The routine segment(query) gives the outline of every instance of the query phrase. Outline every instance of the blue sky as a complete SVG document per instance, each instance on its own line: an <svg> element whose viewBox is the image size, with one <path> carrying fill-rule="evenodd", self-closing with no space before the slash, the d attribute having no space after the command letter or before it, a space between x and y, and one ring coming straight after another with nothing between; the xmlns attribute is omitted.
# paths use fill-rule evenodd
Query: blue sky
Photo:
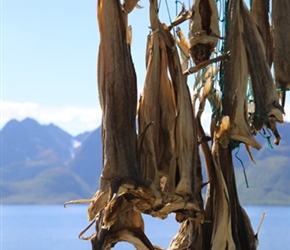
<svg viewBox="0 0 290 250"><path fill-rule="evenodd" d="M96 61L99 38L96 17L96 0L61 0L25 0L2 0L2 15L1 88L1 109L2 113L1 122L2 127L10 119L15 118L20 120L28 116L35 118L42 124L53 122L73 134L96 128L100 124L101 112L99 105L96 81ZM133 47L134 59L139 81L141 86L145 75L144 64L145 57L144 53L149 24L147 2L146 2L143 9L136 9L130 17L133 28Z"/></svg>
<svg viewBox="0 0 290 250"><path fill-rule="evenodd" d="M4 123L11 118L23 119L28 116L35 118L42 123L48 123L53 122L73 134L97 127L98 101L96 82L96 58L98 43L98 32L95 13L95 0L85 1L29 0L25 1L19 0L7 0L2 2L2 82L1 86L2 102L2 122Z"/></svg>
<svg viewBox="0 0 290 250"><path fill-rule="evenodd" d="M2 0L1 41L1 127L5 125L7 121L14 118L21 120L28 116L34 118L43 124L54 123L73 135L95 128L100 125L101 115L98 98L96 79L97 50L99 41L98 28L96 18L96 0L25 0ZM142 90L142 86L145 76L145 50L147 35L149 31L148 1L141 0L139 4L145 7L141 9L136 9L129 15L129 21L133 29L133 37L132 52L138 78L139 94ZM169 18L165 3L162 0L160 19L169 24ZM171 18L175 17L176 8L175 1L168 0L171 6L170 12Z"/></svg>

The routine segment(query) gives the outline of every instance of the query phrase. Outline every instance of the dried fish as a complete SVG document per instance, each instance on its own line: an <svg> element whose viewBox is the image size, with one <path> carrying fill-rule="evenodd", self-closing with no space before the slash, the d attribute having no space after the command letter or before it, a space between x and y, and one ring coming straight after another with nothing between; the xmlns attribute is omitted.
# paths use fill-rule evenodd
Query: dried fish
<svg viewBox="0 0 290 250"><path fill-rule="evenodd" d="M275 123L278 122L283 123L283 115L284 111L282 106L279 103L278 96L276 92L275 85L272 78L269 66L266 61L265 50L264 52L263 42L256 26L255 25L245 4L242 4L241 10L244 26L244 39L246 47L247 55L247 59L249 67L249 71L251 78L251 82L253 93L255 106L254 119L254 126L255 130L259 131L265 125L276 130Z"/></svg>
<svg viewBox="0 0 290 250"><path fill-rule="evenodd" d="M108 185L102 184L109 181L118 180L120 184L124 181L128 180L139 184L143 182L139 168L137 164L136 145L137 138L136 136L135 117L137 102L136 77L131 56L129 52L126 40L126 27L123 21L124 16L118 3L110 0L108 1L99 0L98 5L98 18L100 30L100 43L98 63L98 84L100 97L100 101L103 112L102 127L103 151L103 166L102 177L100 181L101 188Z"/></svg>
<svg viewBox="0 0 290 250"><path fill-rule="evenodd" d="M167 27L171 30L173 27L178 25L182 23L191 17L192 14L191 11L187 11L185 8L185 7L184 3L181 10L177 16L171 23L171 24Z"/></svg>
<svg viewBox="0 0 290 250"><path fill-rule="evenodd" d="M190 95L183 76L175 42L171 33L166 25L161 25L156 17L156 10L151 12L151 25L153 32L148 40L147 57L147 71L143 94L140 100L138 112L139 122L140 140L139 145L143 175L146 180L150 185L155 194L156 198L160 198L157 194L161 191L161 203L158 204L159 208L152 211L148 211L151 215L163 218L173 211L184 209L198 211L201 209L194 201L192 172L193 174L193 162L194 144L193 123L189 121L193 116L190 100ZM160 178L165 178L162 184L162 190L159 189ZM143 135L143 132L150 123L153 123ZM169 68L171 80L171 82L167 74ZM170 65L173 57L174 63ZM151 3L150 8L152 9L153 4ZM186 111L183 110L187 104Z"/></svg>
<svg viewBox="0 0 290 250"><path fill-rule="evenodd" d="M189 49L189 45L182 31L178 26L176 29L176 33L179 39L175 39L180 51L180 55L182 62L181 61L182 71L183 71L187 70L190 58Z"/></svg>
<svg viewBox="0 0 290 250"><path fill-rule="evenodd" d="M234 240L235 246L236 247L232 249L243 249L256 250L257 248L255 235L248 216L240 204L236 185L234 169L232 151L230 148L225 148L219 147L218 154L218 161L222 175L223 175L228 191L228 195L229 211L231 219L232 228L231 233L232 231L232 237ZM217 208L214 210L217 211Z"/></svg>
<svg viewBox="0 0 290 250"><path fill-rule="evenodd" d="M195 73L204 68L212 64L217 62L226 60L228 59L230 55L230 51L227 52L227 53L213 58L206 61L204 61L193 67L188 68L188 69L183 72L184 75L187 75Z"/></svg>
<svg viewBox="0 0 290 250"><path fill-rule="evenodd" d="M270 8L269 4L269 0L252 0L251 10L251 14L257 26L263 42L265 50L266 58L268 65L271 67L273 59L273 39L271 35L269 20L269 12Z"/></svg>
<svg viewBox="0 0 290 250"><path fill-rule="evenodd" d="M135 7L138 8L143 8L138 4L139 0L124 0L124 2L122 6L122 10L127 14L129 14Z"/></svg>
<svg viewBox="0 0 290 250"><path fill-rule="evenodd" d="M228 139L239 141L252 146L257 149L261 148L260 144L255 140L251 133L251 130L248 123L247 102L247 89L248 73L249 67L247 58L246 47L242 34L244 30L242 17L240 11L242 3L241 1L229 1L228 13L232 13L227 17L227 29L225 45L226 51L230 51L230 58L224 62L224 69L225 73L224 80L224 86L222 86L222 91L223 95L222 100L222 112L224 116L229 116L230 122L230 130L223 135L230 138L225 138L225 148L229 143Z"/></svg>
<svg viewBox="0 0 290 250"><path fill-rule="evenodd" d="M169 176L170 170L175 164L175 159L176 155L175 150L176 143L175 142L175 136L176 110L176 101L173 87L171 82L168 76L168 61L165 42L160 39L161 59L160 86L159 101L160 112L159 144L159 155L157 159L158 163L157 168L158 168L159 176L166 176L166 187L163 187L163 190L168 191L174 193L174 184L172 180Z"/></svg>
<svg viewBox="0 0 290 250"><path fill-rule="evenodd" d="M193 177L192 179L193 185L192 189L194 193L194 198L197 204L200 211L189 211L190 214L186 215L183 211L176 211L176 221L181 222L179 232L175 235L170 244L168 249L172 250L177 249L203 249L203 228L202 224L204 223L203 202L201 195L201 190L204 185L202 182L202 176L201 163L199 155L197 139L198 128L198 122L200 117L194 117L194 124L193 124L195 135L194 142L193 157L194 161L193 166ZM195 105L198 95L195 95L193 99L192 104L193 113L195 113Z"/></svg>
<svg viewBox="0 0 290 250"><path fill-rule="evenodd" d="M154 250L154 247L144 233L144 222L142 218L141 213L133 210L131 210L118 215L118 223L116 223L109 229L102 229L103 217L102 213L96 222L96 226L97 230L93 238L91 239L92 243L92 249L101 250L105 250L110 249L117 243L121 241L126 241L131 243L138 249L145 249Z"/></svg>
<svg viewBox="0 0 290 250"><path fill-rule="evenodd" d="M214 88L213 86L215 79L212 77L216 75L216 74L219 69L218 67L214 67L212 66L207 68L204 74L204 76L202 80L202 84L200 87L202 91L202 92L199 97L199 106L198 111L196 116L200 119L205 107L206 101L207 99L211 100L212 98L212 93L214 93ZM212 107L216 109L217 107L215 103L215 105L216 107ZM212 105L214 103L210 101Z"/></svg>
<svg viewBox="0 0 290 250"><path fill-rule="evenodd" d="M137 148L137 140L135 120L137 101L136 76L127 40L127 14L122 11L122 7L118 1L110 0L98 0L98 19L100 34L100 43L98 61L98 85L100 97L100 103L103 111L102 128L103 156L103 164L102 175L100 179L100 189L96 198L90 205L91 217L95 215L97 220L95 237L92 239L93 249L108 249L117 242L122 240L126 240L139 247L154 249L150 242L143 232L143 222L140 211L135 211L135 206L140 205L140 208L144 208L144 200L146 209L151 206L150 201L153 195L146 185L142 177L138 163ZM105 195L108 199L99 199ZM125 4L130 2L125 0Z"/></svg>
<svg viewBox="0 0 290 250"><path fill-rule="evenodd" d="M161 58L160 53L159 38L157 33L154 33L149 37L147 50L149 55L148 58L147 70L143 93L140 99L138 111L138 126L139 132L138 145L140 156L140 164L143 177L150 186L153 191L154 189L155 195L160 196L156 191L160 191L159 184L159 176L157 170L157 152L159 144L158 142L159 138L158 134L159 130L159 126L160 118L159 120L160 110L159 104L160 82L160 73ZM147 130L146 127L151 123L152 124ZM141 133L146 129L146 131L142 136Z"/></svg>
<svg viewBox="0 0 290 250"><path fill-rule="evenodd" d="M191 234L193 233L191 229L191 225L189 220L185 220L187 221L182 222L180 226L179 232L174 236L169 245L169 246L168 250L185 250L189 249L189 245Z"/></svg>
<svg viewBox="0 0 290 250"><path fill-rule="evenodd" d="M196 197L197 184L196 179L196 170L198 162L198 152L196 130L194 126L193 107L192 107L190 95L188 87L186 83L186 77L183 76L178 54L174 39L166 25L162 25L163 29L159 29L160 37L165 41L167 46L168 66L170 76L174 90L176 101L176 114L177 112L175 130L175 145L176 159L175 165L170 174L170 178L174 178L175 184L175 193L181 195L182 199L176 200L176 205L172 204L173 207L181 207L182 203L186 202L182 209L186 209L200 212L202 209L198 203ZM177 205L180 201L181 205Z"/></svg>
<svg viewBox="0 0 290 250"><path fill-rule="evenodd" d="M218 13L216 4L214 0L196 0L192 7L192 16L191 18L189 39L190 47L190 53L196 65L204 61L209 59L213 51L217 44L220 34L218 20Z"/></svg>
<svg viewBox="0 0 290 250"><path fill-rule="evenodd" d="M212 183L213 195L213 206L212 210L213 216L213 223L211 243L211 250L226 249L236 249L235 243L233 237L231 216L229 191L222 172L221 170L219 150L219 143L218 139L214 135L212 150L213 162L215 177Z"/></svg>
<svg viewBox="0 0 290 250"><path fill-rule="evenodd" d="M290 89L290 45L289 47L290 41L290 14L289 16L290 10L290 1L286 0L272 0L272 10L274 41L274 71L275 77L276 87L281 96L281 103L283 108L285 105L286 91Z"/></svg>
<svg viewBox="0 0 290 250"><path fill-rule="evenodd" d="M154 32L148 37L147 48L147 54L146 58L147 70L143 93L140 99L138 114L139 132L138 143L138 147L140 155L142 173L145 180L149 184L157 199L156 206L160 207L165 206L167 202L161 199L160 190L166 191L171 190L173 193L174 189L168 178L170 169L174 163L174 149L175 145L174 138L174 132L176 112L176 107L174 94L172 86L167 74L168 61L167 63L166 47L164 41L159 36L158 32ZM151 14L151 27L156 28L160 25L156 18L156 11L154 11L154 4L150 4ZM156 216L168 216L161 211L153 214ZM166 177L166 180L161 186L160 179Z"/></svg>
<svg viewBox="0 0 290 250"><path fill-rule="evenodd" d="M131 55L132 27L128 25L128 15L135 7L139 9L138 0L99 0L97 6L100 41L98 60L98 87L102 116L103 167L100 179L100 188L91 199L70 201L64 204L89 203L87 219L93 222L78 235L82 239L91 240L93 250L109 250L120 241L126 241L134 245L136 249L162 249L152 244L145 234L142 212L154 217L165 218L171 213L175 213L177 221L181 223L179 231L170 244L169 249L243 249L256 250L257 241L248 217L239 202L236 186L232 154L232 142L245 143L247 151L251 146L257 149L261 147L252 134L254 129L259 130L266 126L273 130L278 144L280 137L275 124L283 121L283 109L279 104L270 69L270 51L267 62L265 48L261 36L265 39L266 52L269 45L266 7L269 1L253 0L253 13L254 21L242 0L227 0L227 28L224 55L209 59L220 37L216 0L195 0L191 10L186 12L184 4L178 17L168 26L160 22L158 15L158 0L149 0L150 23L151 31L147 38L146 59L146 77L143 91L137 110L137 91L136 76ZM277 19L278 0L273 0L274 22L276 58L276 83L281 89L288 88L289 83L283 77L285 72L277 66L284 60L280 53L286 40L280 41L282 32L277 26L282 21ZM215 76L221 67L210 66L197 77L199 91L191 98L186 76L220 60L225 75L220 84L220 90L215 89ZM201 124L201 119L207 99L213 108L211 124L211 136L206 135ZM254 97L253 122L250 128L247 99L248 77L249 73ZM190 18L189 44L180 29L176 29L178 39L170 33L171 28ZM202 150L207 174L207 183L203 183L199 144ZM88 237L82 235L95 223L95 234ZM208 184L205 205L201 195L201 189ZM197 65L188 69L189 54ZM136 132L136 109L138 117L138 136ZM196 100L199 100L199 110L195 112ZM212 139L211 150L209 143Z"/></svg>

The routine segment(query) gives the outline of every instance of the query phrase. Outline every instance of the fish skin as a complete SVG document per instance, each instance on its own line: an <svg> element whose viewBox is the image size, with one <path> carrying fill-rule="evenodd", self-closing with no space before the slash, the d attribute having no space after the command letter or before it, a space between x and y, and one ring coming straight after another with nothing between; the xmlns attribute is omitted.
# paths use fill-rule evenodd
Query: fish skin
<svg viewBox="0 0 290 250"><path fill-rule="evenodd" d="M273 60L273 39L271 33L269 19L269 0L252 0L251 13L252 16L257 26L263 42L265 49L266 57L269 67L271 67Z"/></svg>
<svg viewBox="0 0 290 250"><path fill-rule="evenodd" d="M277 89L280 94L280 96L282 107L285 107L286 91L290 89L290 45L289 47L290 41L290 14L289 16L290 10L290 1L286 0L273 0L272 5L272 14L274 45L274 70L276 86Z"/></svg>
<svg viewBox="0 0 290 250"><path fill-rule="evenodd" d="M230 120L230 132L224 135L234 140L242 142L251 146L257 149L261 149L261 145L256 141L251 133L250 127L248 123L247 102L247 92L248 70L249 65L248 65L245 42L242 35L244 31L243 22L241 14L242 2L240 1L235 1L231 0L227 11L232 14L227 16L227 31L225 43L225 50L230 52L230 58L224 62L224 69L225 73L224 82L224 86L222 90L222 116L229 116ZM223 140L226 142L230 140Z"/></svg>
<svg viewBox="0 0 290 250"><path fill-rule="evenodd" d="M98 86L100 98L100 102L103 113L102 122L103 158L103 167L101 184L113 178L130 179L134 180L138 183L142 182L141 174L137 162L137 149L136 144L137 140L135 119L137 104L137 96L136 75L126 37L127 27L124 18L124 14L118 1L107 0L109 1L98 0L98 20L100 32L100 41L98 61Z"/></svg>
<svg viewBox="0 0 290 250"><path fill-rule="evenodd" d="M182 31L178 26L176 29L176 33L179 39L175 39L180 51L180 55L182 62L182 71L183 71L187 70L189 62L190 57L189 52L189 45Z"/></svg>
<svg viewBox="0 0 290 250"><path fill-rule="evenodd" d="M159 111L158 104L160 88L160 67L161 63L158 33L153 33L148 43L148 59L146 75L144 86L143 93L141 97L139 106L138 111L139 134L143 133L144 130L145 132L143 136L138 138L138 146L140 154L140 164L143 177L150 185L155 185L158 190L159 188L159 178L157 172L157 159L158 141L159 117ZM151 122L152 124L147 130L146 128Z"/></svg>
<svg viewBox="0 0 290 250"><path fill-rule="evenodd" d="M176 139L176 143L177 165L179 166L180 180L177 184L176 189L176 193L180 194L184 196L192 196L193 194L192 187L193 189L193 183L192 176L194 175L193 156L195 143L193 138L197 138L195 133L194 124L193 110L191 102L190 93L184 77L182 71L177 50L172 50L171 47L173 46L167 46L168 61L169 71L171 78L174 91L176 98L176 107L177 111L175 135ZM163 35L168 37L167 41L171 41L174 46L174 41L168 29L165 28Z"/></svg>
<svg viewBox="0 0 290 250"><path fill-rule="evenodd" d="M138 127L139 131L138 142L138 149L140 157L140 165L143 177L158 198L160 198L160 177L158 173L158 166L160 154L160 142L159 144L160 136L159 136L161 125L161 102L160 98L161 94L162 66L165 62L166 58L162 58L161 43L157 30L160 23L159 22L157 14L157 1L150 1L150 8L149 10L151 27L153 31L148 37L147 41L146 58L146 74L143 91L142 95L139 102L138 115Z"/></svg>
<svg viewBox="0 0 290 250"><path fill-rule="evenodd" d="M96 229L97 227L96 233L91 240L93 250L107 250L113 248L117 243L121 241L125 241L129 242L134 245L138 249L145 249L154 250L154 247L144 233L144 222L140 212L134 210L130 210L118 215L118 219L119 223L115 223L110 229L102 229L103 214L101 214L99 218L96 222Z"/></svg>
<svg viewBox="0 0 290 250"><path fill-rule="evenodd" d="M149 189L147 189L138 164L136 124L135 124L137 104L137 91L136 76L128 43L127 42L127 14L122 11L122 7L119 1L111 0L98 0L97 9L97 13L100 35L100 41L98 59L98 85L100 104L103 112L102 121L103 166L100 182L100 187L95 198L91 203L89 209L89 217L95 216L96 222L96 233L91 239L93 250L111 249L118 241L126 240L139 248L154 250L153 246L144 234L144 223L140 211L135 209L136 204L141 200L146 203L147 200L151 202L152 195ZM107 195L107 199L99 204L99 198Z"/></svg>
<svg viewBox="0 0 290 250"><path fill-rule="evenodd" d="M212 187L213 191L212 192L213 196L211 201L213 205L212 214L213 219L212 224L213 222L212 230L211 241L210 245L212 250L227 249L236 249L235 241L233 237L232 220L232 213L230 205L230 191L225 179L225 177L222 171L222 166L228 168L229 163L225 166L220 163L220 145L215 133L213 140L213 144L212 148L213 170L215 177ZM223 150L228 150L228 148L224 148Z"/></svg>
<svg viewBox="0 0 290 250"><path fill-rule="evenodd" d="M216 46L220 35L218 17L218 13L216 4L214 0L196 0L192 6L192 15L190 19L190 23L189 42L190 46L189 50L192 57L196 65L200 63L209 59L213 51Z"/></svg>
<svg viewBox="0 0 290 250"><path fill-rule="evenodd" d="M251 77L251 85L252 87L255 105L254 120L254 129L257 131L261 130L266 124L267 127L269 118L271 117L272 123L276 121L276 122L283 123L283 115L284 111L282 106L279 103L279 99L276 91L276 87L272 78L270 68L266 60L266 55L263 46L263 42L259 32L253 21L247 8L243 3L241 10L244 26L244 39L246 46L248 65L249 63L249 73ZM273 125L268 127L273 127Z"/></svg>
<svg viewBox="0 0 290 250"><path fill-rule="evenodd" d="M122 10L127 14L131 13L132 12L134 8L139 8L137 9L143 8L138 4L139 0L124 0L124 2L122 6Z"/></svg>

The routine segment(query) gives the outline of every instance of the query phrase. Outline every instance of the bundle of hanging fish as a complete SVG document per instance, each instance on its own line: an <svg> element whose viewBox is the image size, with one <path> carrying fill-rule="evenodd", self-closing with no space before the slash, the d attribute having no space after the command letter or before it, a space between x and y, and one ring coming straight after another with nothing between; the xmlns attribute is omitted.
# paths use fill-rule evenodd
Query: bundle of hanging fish
<svg viewBox="0 0 290 250"><path fill-rule="evenodd" d="M252 15L254 22L257 26L259 35L258 33L254 37L261 36L259 43L264 45L264 50L269 67L271 67L273 61L274 69L275 87L277 92L278 92L281 105L284 109L286 97L286 91L290 89L290 58L289 60L290 50L289 45L290 39L290 35L289 31L290 27L290 18L289 14L290 8L290 2L286 0L276 1L278 0L272 0L272 28L269 21L270 4L270 0L252 0ZM277 132L272 118L267 122L274 132L276 139L275 143L278 144L280 139L278 132ZM256 125L259 130L263 121L256 121ZM247 22L249 31L252 23ZM265 112L257 114L265 117ZM255 58L255 49L251 49L254 53L253 58ZM274 99L276 108L279 106ZM253 46L253 44L248 43L247 46ZM269 77L268 69L266 75ZM254 27L252 31L256 30ZM259 110L259 107L255 108ZM273 99L269 101L273 101Z"/></svg>
<svg viewBox="0 0 290 250"><path fill-rule="evenodd" d="M164 218L173 211L179 211L179 218L202 212L202 208L195 200L195 168L198 152L195 131L193 125L193 114L190 96L182 71L175 42L171 33L166 25L161 24L157 16L157 1L150 1L150 18L152 31L148 38L147 59L147 71L143 94L140 100L138 112L139 132L137 136L135 123L137 103L136 77L130 50L130 29L128 29L128 14L136 2L128 0L122 6L118 1L110 0L98 0L98 18L100 33L100 43L98 59L98 80L99 98L103 113L102 122L103 164L102 174L100 178L100 188L92 198L88 200L71 201L65 204L89 202L88 219L96 223L96 233L89 237L83 237L84 230L80 236L86 239L91 239L94 249L108 249L120 241L129 241L138 249L154 249L144 232L144 226L141 212ZM166 75L169 69L171 79Z"/></svg>
<svg viewBox="0 0 290 250"><path fill-rule="evenodd" d="M150 0L150 33L147 40L146 57L146 75L143 92L137 105L137 92L136 75L131 55L131 45L132 31L128 23L128 16L135 7L139 7L138 0L126 0L122 3L115 0L98 0L97 12L100 35L100 41L98 59L98 87L102 116L103 167L100 179L100 188L91 199L67 202L66 204L79 203L89 203L87 218L95 224L95 234L84 238L85 229L79 236L84 239L90 239L94 249L110 249L120 241L130 242L138 249L160 249L149 241L144 231L143 213L164 219L171 213L175 213L177 221L182 223L180 231L170 244L170 249L187 249L194 246L201 249L203 242L204 223L211 223L210 230L211 234L209 244L215 249L234 248L235 244L232 230L231 211L228 202L232 191L235 187L229 187L221 170L220 148L229 148L231 141L242 142L257 149L262 148L254 137L255 133L265 127L272 129L279 144L280 137L276 128L276 122L283 122L283 108L280 104L275 85L270 72L271 53L266 54L266 44L261 37L259 15L253 18L242 0L230 0L227 21L229 27L225 38L220 37L217 6L214 0L196 0L191 9L169 25L161 23L158 16L158 0ZM194 72L212 63L211 58L219 39L225 39L225 54L219 60L223 60L224 79L221 98L214 89L214 76L220 68L209 67L204 76L202 96L197 94L192 99L187 84L187 73ZM287 72L279 63L282 44L278 37L281 32L278 27L273 28L276 35L274 57L276 84L281 89L288 89ZM212 181L209 201L211 208L205 211L201 195L202 181L199 143L202 147L207 167L208 181ZM211 138L206 138L201 123L201 116L207 99L218 112L212 117ZM189 41L187 42L181 30L177 30L178 39L171 34L172 25L190 19ZM248 120L247 92L249 75L255 104L250 124ZM189 55L193 59L196 68L188 72ZM195 103L199 98L199 112L195 113ZM213 144L211 150L206 140L212 140ZM136 134L136 109L138 120L138 131ZM279 23L273 12L274 23ZM278 1L273 0L277 9ZM206 215L211 219L206 222Z"/></svg>
<svg viewBox="0 0 290 250"><path fill-rule="evenodd" d="M283 123L283 107L279 104L279 100L274 82L267 61L264 44L257 26L254 21L244 2L240 0L238 17L234 16L228 25L237 25L228 30L228 34L226 36L225 49L230 51L231 55L229 60L225 61L224 65L225 77L223 89L223 116L229 117L229 129L226 134L228 139L237 140L258 149L261 147L254 138L253 135L265 127L269 127L273 131L276 136L276 143L279 143L280 137L276 128L276 122ZM249 117L247 103L247 87L249 75L250 77L250 88L252 89L254 100L254 110L252 115L253 119L251 126L248 121ZM228 140L224 143L227 144Z"/></svg>
<svg viewBox="0 0 290 250"><path fill-rule="evenodd" d="M225 39L225 51L230 53L230 57L222 63L224 74L224 80L221 87L222 94L221 99L216 95L211 77L207 76L209 72L216 74L216 69L211 67L205 72L203 80L203 92L200 97L200 104L197 116L198 136L202 139L206 137L200 124L200 119L206 97L218 113L212 117L212 136L213 144L211 150L206 142L201 140L201 144L205 158L205 162L208 178L211 182L208 186L208 196L206 197L205 212L203 220L205 231L208 237L208 243L204 242L202 247L198 247L202 244L197 240L198 233L192 229L197 226L194 221L189 219L183 222L179 231L170 244L170 249L257 249L257 237L254 233L248 218L238 201L233 172L233 166L230 154L231 142L245 143L249 151L249 145L259 150L261 147L254 137L257 132L265 127L270 128L276 137L275 143L278 144L280 139L276 126L276 122L282 123L284 110L279 103L279 98L276 92L277 85L285 89L285 80L283 86L276 80L276 86L270 73L271 57L271 42L268 38L270 32L269 27L260 20L266 17L262 12L267 4L262 1L253 1L253 12L252 17L243 0L229 0L227 14L227 31ZM253 92L255 107L253 113L253 120L249 124L248 104L247 95L249 78L250 76L250 87ZM236 230L237 226L237 213L239 222L245 228ZM285 78L285 74L280 71L280 75ZM263 41L262 35L268 39ZM207 50L201 49L202 53ZM198 8L200 13L202 8ZM280 56L281 64L283 60ZM225 156L229 157L225 161ZM287 65L287 59L284 64ZM208 48L205 44L204 48Z"/></svg>
<svg viewBox="0 0 290 250"><path fill-rule="evenodd" d="M102 133L103 155L103 167L100 179L100 188L92 198L88 200L71 201L67 204L89 202L88 219L96 224L96 233L88 237L83 237L85 230L81 233L79 237L92 240L93 249L109 249L120 241L129 241L139 249L154 249L144 233L144 223L141 215L141 211L151 210L155 199L150 189L142 177L138 159L136 127L135 123L137 103L137 94L136 77L130 51L130 29L128 29L128 14L135 6L137 1L127 1L123 4L114 0L99 0L97 9L100 37L98 60L98 86L100 103L102 110Z"/></svg>
<svg viewBox="0 0 290 250"><path fill-rule="evenodd" d="M190 95L182 70L175 41L172 34L170 32L169 27L159 21L156 9L157 7L157 1L150 1L150 19L152 32L148 35L147 52L147 70L143 93L140 99L138 111L139 131L138 140L138 144L140 156L140 164L144 179L159 200L159 209L151 213L153 216L164 217L174 211L184 211L185 218L190 213L198 213L203 210L195 200L195 170L198 151L196 138L197 138L193 123L193 113Z"/></svg>

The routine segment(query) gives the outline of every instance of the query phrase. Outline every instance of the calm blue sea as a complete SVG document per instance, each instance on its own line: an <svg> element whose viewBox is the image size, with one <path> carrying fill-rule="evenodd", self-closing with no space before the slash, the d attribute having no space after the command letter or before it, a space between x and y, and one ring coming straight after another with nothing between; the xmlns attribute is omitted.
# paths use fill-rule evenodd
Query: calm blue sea
<svg viewBox="0 0 290 250"><path fill-rule="evenodd" d="M68 249L81 250L87 250L91 249L90 242L79 240L78 237L79 232L85 228L88 224L86 220L86 206L74 205L64 208L60 205L53 205L49 206L39 205L0 205L1 222L0 250L13 250L17 249L28 250L64 250ZM290 207L257 206L257 207L250 206L245 208L251 220L254 229L255 231L258 226L262 213L266 211L266 216L259 234L260 244L258 250L290 250ZM152 243L160 246L166 248L172 238L178 230L178 225L172 216L165 220L156 219L146 216L145 219L146 226L145 231ZM118 243L114 249L121 250L129 250L135 248L125 243ZM92 229L89 233L93 233Z"/></svg>

